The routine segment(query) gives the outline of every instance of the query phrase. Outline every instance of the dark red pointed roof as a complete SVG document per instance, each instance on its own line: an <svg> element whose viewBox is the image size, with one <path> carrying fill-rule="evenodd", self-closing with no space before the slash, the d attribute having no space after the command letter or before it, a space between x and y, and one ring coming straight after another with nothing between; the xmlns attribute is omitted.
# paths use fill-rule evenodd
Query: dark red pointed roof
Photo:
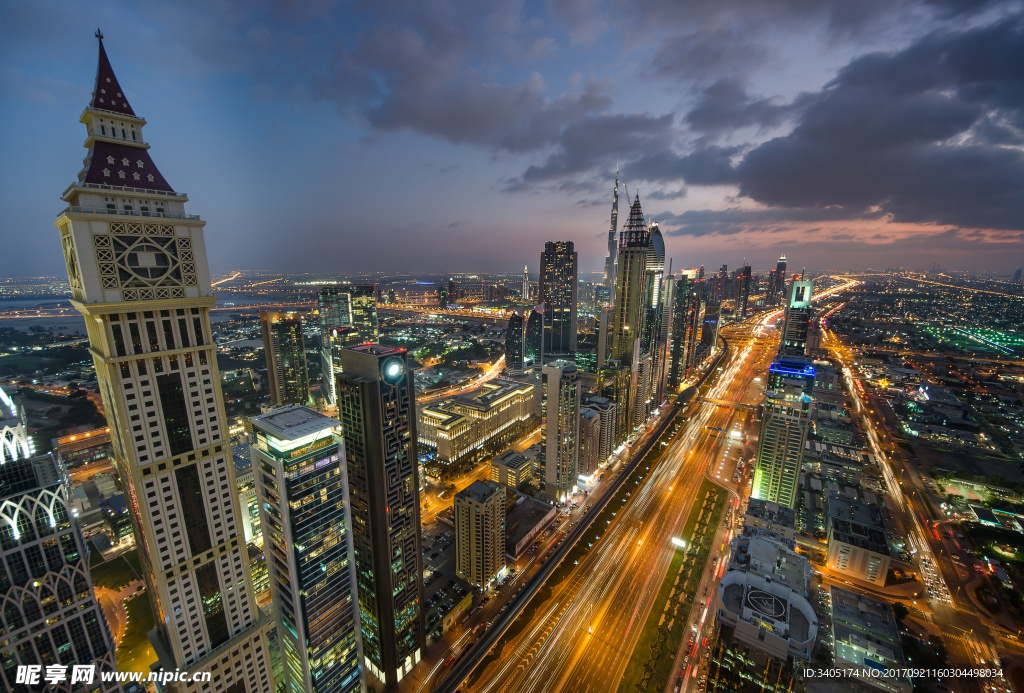
<svg viewBox="0 0 1024 693"><path fill-rule="evenodd" d="M174 192L152 161L147 150L140 147L97 139L93 144L88 165L82 182L89 183L131 187L168 192Z"/></svg>
<svg viewBox="0 0 1024 693"><path fill-rule="evenodd" d="M90 103L90 107L134 117L135 113L129 104L115 76L104 48L102 35L99 35L99 56L95 88Z"/></svg>

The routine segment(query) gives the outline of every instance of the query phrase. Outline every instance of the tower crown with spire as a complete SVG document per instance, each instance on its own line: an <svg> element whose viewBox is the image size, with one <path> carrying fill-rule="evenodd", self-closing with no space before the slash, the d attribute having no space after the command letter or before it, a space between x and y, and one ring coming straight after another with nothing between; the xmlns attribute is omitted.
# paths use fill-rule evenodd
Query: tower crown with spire
<svg viewBox="0 0 1024 693"><path fill-rule="evenodd" d="M637 192L636 197L630 208L630 213L627 221L620 233L619 242L619 249L630 247L645 247L649 244L650 238L650 232L648 226L645 221L641 205L639 199L639 193Z"/></svg>
<svg viewBox="0 0 1024 693"><path fill-rule="evenodd" d="M161 174L148 153L149 145L143 140L142 129L147 121L135 114L113 70L105 50L102 31L97 30L96 35L99 45L96 79L92 96L80 119L87 129L87 137L84 146L90 151L84 161L84 167L78 176L78 182L66 190L63 198L74 206L77 202L82 188L120 189L134 193L143 192L152 195L183 197L177 194ZM106 209L110 200L104 199Z"/></svg>

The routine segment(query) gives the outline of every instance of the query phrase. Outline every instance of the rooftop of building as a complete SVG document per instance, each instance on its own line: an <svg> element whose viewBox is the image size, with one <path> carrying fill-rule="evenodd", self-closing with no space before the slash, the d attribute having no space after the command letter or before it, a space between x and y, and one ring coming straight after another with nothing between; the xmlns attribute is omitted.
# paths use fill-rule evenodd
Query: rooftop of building
<svg viewBox="0 0 1024 693"><path fill-rule="evenodd" d="M455 499L466 499L478 503L485 503L489 501L497 494L504 493L505 487L492 481L476 480L470 485L456 494Z"/></svg>
<svg viewBox="0 0 1024 693"><path fill-rule="evenodd" d="M588 395L582 403L582 406L592 408L599 410L606 410L614 407L614 402L607 398L594 395Z"/></svg>
<svg viewBox="0 0 1024 693"><path fill-rule="evenodd" d="M329 430L339 425L339 421L303 406L297 405L288 405L274 410L268 413L256 416L251 419L253 426L270 433L280 440L295 440L322 431Z"/></svg>
<svg viewBox="0 0 1024 693"><path fill-rule="evenodd" d="M766 521L776 525L783 526L796 529L796 512L794 509L778 505L780 504L762 499L755 499L751 498L748 503L745 515Z"/></svg>
<svg viewBox="0 0 1024 693"><path fill-rule="evenodd" d="M407 349L400 347L382 346L382 345L370 343L349 347L349 350L358 352L371 354L375 356L382 356L405 353Z"/></svg>
<svg viewBox="0 0 1024 693"><path fill-rule="evenodd" d="M732 543L734 549L730 569L746 571L769 578L792 589L797 593L806 597L809 593L810 583L813 576L813 570L805 557L795 553L790 547L781 542L759 534L755 530L743 534L735 538Z"/></svg>
<svg viewBox="0 0 1024 693"><path fill-rule="evenodd" d="M508 543L514 546L520 541L539 523L550 513L554 510L554 506L532 498L524 497L524 501L513 509L506 517L506 535Z"/></svg>
<svg viewBox="0 0 1024 693"><path fill-rule="evenodd" d="M777 636L801 644L810 642L816 637L817 617L808 600L790 587L755 574L741 571L729 571L719 583L719 596L724 608L740 620L766 628Z"/></svg>
<svg viewBox="0 0 1024 693"><path fill-rule="evenodd" d="M877 507L871 506L854 499L831 493L827 500L827 508L831 526L832 536L838 540L877 553L888 555L889 551L885 535L885 523L881 512Z"/></svg>
<svg viewBox="0 0 1024 693"><path fill-rule="evenodd" d="M531 464L530 459L520 452L513 448L509 448L492 459L492 464L499 464L513 469L517 469Z"/></svg>

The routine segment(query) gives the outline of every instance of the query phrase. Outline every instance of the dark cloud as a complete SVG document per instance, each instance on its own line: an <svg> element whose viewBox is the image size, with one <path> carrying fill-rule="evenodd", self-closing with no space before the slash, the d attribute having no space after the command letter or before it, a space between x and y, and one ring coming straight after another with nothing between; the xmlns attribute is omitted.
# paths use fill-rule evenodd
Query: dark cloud
<svg viewBox="0 0 1024 693"><path fill-rule="evenodd" d="M748 152L734 172L742 194L769 206L800 208L835 206L855 217L875 207L891 215L894 221L944 224L986 228L1020 228L1024 213L1024 155L1020 147L1024 140L1020 131L1004 125L992 130L993 123L1016 123L1021 120L1024 97L1024 25L1019 15L967 32L938 32L895 54L872 54L854 60L818 94L807 96L792 134L770 140Z"/></svg>
<svg viewBox="0 0 1024 693"><path fill-rule="evenodd" d="M678 214L663 212L652 216L658 219L667 235L682 236L733 235L744 232L765 232L776 233L789 230L797 223L836 222L849 220L849 212L841 208L807 209L747 209L735 207L723 210L691 210ZM877 211L865 215L865 218L882 220L883 214Z"/></svg>
<svg viewBox="0 0 1024 693"><path fill-rule="evenodd" d="M690 185L706 186L731 184L736 182L733 160L743 149L738 146L726 147L715 145L700 145L688 154L680 155L667 148L632 161L628 166L629 172L643 180L661 182L669 182L681 180Z"/></svg>
<svg viewBox="0 0 1024 693"><path fill-rule="evenodd" d="M712 79L727 75L743 74L770 55L772 51L755 32L744 31L736 24L706 31L695 31L691 33L674 35L663 40L651 60L648 70L654 75L660 77L700 79Z"/></svg>
<svg viewBox="0 0 1024 693"><path fill-rule="evenodd" d="M664 200L672 200L684 198L687 194L687 190L683 188L681 189L672 191L670 190L656 190L653 192L645 193L645 199Z"/></svg>
<svg viewBox="0 0 1024 693"><path fill-rule="evenodd" d="M738 80L731 78L723 78L705 88L698 103L686 114L684 121L694 130L708 132L729 131L749 126L772 127L781 123L793 109L792 105L780 104L772 99L750 97Z"/></svg>

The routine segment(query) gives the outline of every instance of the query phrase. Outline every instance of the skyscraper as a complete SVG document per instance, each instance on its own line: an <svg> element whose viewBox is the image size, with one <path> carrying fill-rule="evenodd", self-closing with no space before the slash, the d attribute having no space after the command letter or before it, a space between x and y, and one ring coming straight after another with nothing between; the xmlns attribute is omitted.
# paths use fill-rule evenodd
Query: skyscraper
<svg viewBox="0 0 1024 693"><path fill-rule="evenodd" d="M459 577L478 589L488 589L506 569L505 526L505 487L492 481L477 480L454 496L454 513L456 544L456 572Z"/></svg>
<svg viewBox="0 0 1024 693"><path fill-rule="evenodd" d="M676 282L674 294L674 309L672 315L672 328L670 336L668 386L673 389L678 389L684 380L688 366L687 359L687 351L690 346L690 334L693 323L691 311L696 302L699 311L699 298L696 291L695 276L695 270L684 270Z"/></svg>
<svg viewBox="0 0 1024 693"><path fill-rule="evenodd" d="M524 266L524 270L522 279L521 298L524 302L530 300L530 283L528 266Z"/></svg>
<svg viewBox="0 0 1024 693"><path fill-rule="evenodd" d="M544 495L553 502L561 502L572 492L577 480L577 463L579 448L579 414L581 398L581 385L576 365L572 361L557 360L545 365L542 370L543 386L544 417L542 441L544 468Z"/></svg>
<svg viewBox="0 0 1024 693"><path fill-rule="evenodd" d="M737 277L737 311L742 319L748 317L748 306L751 287L751 282L752 276L751 267L744 259L744 263L739 271Z"/></svg>
<svg viewBox="0 0 1024 693"><path fill-rule="evenodd" d="M318 291L318 301L321 341L322 393L331 404L336 402L334 374L340 367L340 350L348 346L377 341L379 336L376 303L376 285L357 285L344 284L321 287ZM447 306L447 289L441 287L443 307Z"/></svg>
<svg viewBox="0 0 1024 693"><path fill-rule="evenodd" d="M618 260L616 274L616 283L612 357L625 365L633 364L635 353L639 351L647 304L647 263L649 251L650 235L637 194L630 210L630 216L619 237Z"/></svg>
<svg viewBox="0 0 1024 693"><path fill-rule="evenodd" d="M525 370L525 326L523 318L518 311L514 311L510 317L506 330L504 346L505 354L505 371L511 375L522 375Z"/></svg>
<svg viewBox="0 0 1024 693"><path fill-rule="evenodd" d="M526 321L524 344L524 358L525 368L539 367L542 363L544 352L544 340L546 316L544 304L540 304L531 311Z"/></svg>
<svg viewBox="0 0 1024 693"><path fill-rule="evenodd" d="M420 659L425 643L423 612L422 549L420 526L415 391L406 350L369 344L343 350L341 357L342 371L335 374L339 419L342 423L349 484L361 630L365 667L387 686L392 686L408 674Z"/></svg>
<svg viewBox="0 0 1024 693"><path fill-rule="evenodd" d="M616 284L616 275L618 263L618 253L616 241L618 210L618 195L619 173L617 168L613 196L613 200L611 212L611 222L608 234L607 251L604 276L604 286L610 296L614 296Z"/></svg>
<svg viewBox="0 0 1024 693"><path fill-rule="evenodd" d="M751 497L777 503L790 508L795 508L804 448L809 426L810 409L815 370L806 360L798 361L788 360L780 354L780 360L770 366L764 403Z"/></svg>
<svg viewBox="0 0 1024 693"><path fill-rule="evenodd" d="M708 302L705 306L700 342L701 346L706 350L712 349L717 345L720 319L720 304L716 303Z"/></svg>
<svg viewBox="0 0 1024 693"><path fill-rule="evenodd" d="M259 471L256 475L262 525L265 533L273 608L283 660L284 690L296 693L346 693L363 689L359 665L360 641L346 463L339 422L306 408L292 405L252 418L251 458Z"/></svg>
<svg viewBox="0 0 1024 693"><path fill-rule="evenodd" d="M302 315L295 311L276 312L272 311L260 311L260 317L268 375L270 394L272 401L278 404L305 404L309 399L309 381L306 357Z"/></svg>
<svg viewBox="0 0 1024 693"><path fill-rule="evenodd" d="M579 414L579 449L577 463L577 475L590 477L597 469L598 465L605 460L600 457L601 447L601 414L596 410L589 407L581 407Z"/></svg>
<svg viewBox="0 0 1024 693"><path fill-rule="evenodd" d="M545 248L540 258L539 300L544 303L547 321L544 328L544 354L572 354L577 348L578 259L573 242L569 241L545 242Z"/></svg>
<svg viewBox="0 0 1024 693"><path fill-rule="evenodd" d="M185 212L186 195L175 192L155 167L141 133L145 122L129 105L107 59L100 34L99 64L93 97L80 119L87 129L85 168L63 194L67 206L56 219L66 262L74 307L85 316L97 380L112 434L113 463L124 488L143 571L157 623L153 638L161 670L212 671L210 690L253 693L273 691L267 635L271 622L255 606L244 538L235 491L235 480L209 313L216 300L211 288L203 235L204 221ZM208 684L179 684L177 689L192 691Z"/></svg>
<svg viewBox="0 0 1024 693"><path fill-rule="evenodd" d="M777 262L777 266L775 272L775 283L772 289L773 296L772 297L771 305L779 305L782 303L785 291L786 280L787 260L786 255L782 254Z"/></svg>
<svg viewBox="0 0 1024 693"><path fill-rule="evenodd" d="M812 300L814 285L814 281L798 280L793 280L790 285L789 294L787 298L779 356L802 357L806 355L806 346L810 321L812 313Z"/></svg>
<svg viewBox="0 0 1024 693"><path fill-rule="evenodd" d="M88 551L77 520L70 508L71 485L65 469L50 453L32 457L22 411L0 387L0 499L0 599L5 606L0 612L0 681L8 691L30 690L17 682L18 665L41 665L40 688L46 667L96 663L99 672L115 671L114 645L107 623L95 596L90 576ZM118 683L99 684L99 675L95 676L99 691L121 691Z"/></svg>

